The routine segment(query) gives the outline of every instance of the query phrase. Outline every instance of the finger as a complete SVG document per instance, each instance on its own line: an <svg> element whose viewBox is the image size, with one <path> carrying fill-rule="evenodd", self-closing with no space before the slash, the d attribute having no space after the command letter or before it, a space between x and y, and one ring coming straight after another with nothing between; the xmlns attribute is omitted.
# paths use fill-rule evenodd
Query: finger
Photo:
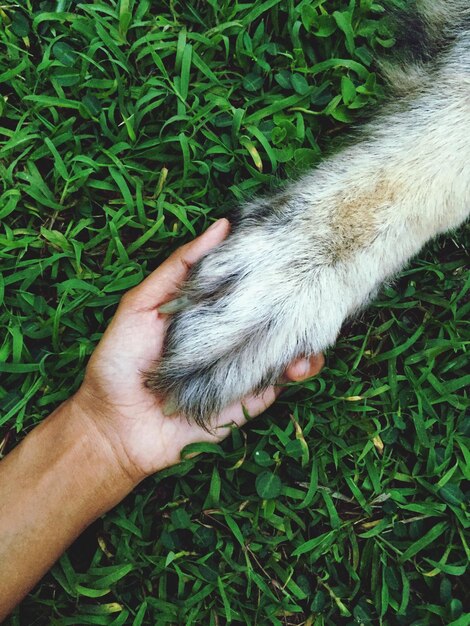
<svg viewBox="0 0 470 626"><path fill-rule="evenodd" d="M320 372L324 365L325 360L323 354L319 354L317 355L313 355L308 358L304 358L298 359L289 365L286 371L286 377L292 381L301 381L316 375Z"/></svg>
<svg viewBox="0 0 470 626"><path fill-rule="evenodd" d="M216 436L221 439L227 436L233 426L241 427L248 421L264 412L267 408L273 404L281 391L280 387L271 386L262 393L258 395L252 395L244 399L233 404L223 411L222 413L211 426L211 432Z"/></svg>
<svg viewBox="0 0 470 626"><path fill-rule="evenodd" d="M283 390L282 385L270 387L261 394L257 395L252 395L240 401L233 404L223 411L222 413L210 427L209 437L215 436L221 439L227 436L233 426L241 427L248 421L264 412L277 398ZM316 375L320 372L324 365L325 360L323 354L313 355L308 358L297 359L286 369L286 377L293 381L306 379Z"/></svg>
<svg viewBox="0 0 470 626"><path fill-rule="evenodd" d="M165 302L175 295L179 286L186 276L190 268L211 249L223 241L230 231L230 224L227 219L223 218L216 222L200 236L177 250L139 285L132 292L133 303L146 308L151 307L156 307Z"/></svg>
<svg viewBox="0 0 470 626"><path fill-rule="evenodd" d="M217 420L219 427L223 426L229 422L233 425L241 426L247 422L249 418L253 418L261 414L275 401L282 391L282 385L277 386L272 386L259 395L253 395L229 407ZM291 380L302 380L309 378L318 374L324 366L325 360L323 354L312 355L308 358L297 359L286 369L286 375Z"/></svg>

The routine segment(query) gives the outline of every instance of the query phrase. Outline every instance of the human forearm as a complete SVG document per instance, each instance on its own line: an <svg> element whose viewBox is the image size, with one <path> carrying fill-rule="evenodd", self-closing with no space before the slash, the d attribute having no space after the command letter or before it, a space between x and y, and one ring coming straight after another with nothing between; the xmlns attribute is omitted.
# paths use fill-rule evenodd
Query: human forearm
<svg viewBox="0 0 470 626"><path fill-rule="evenodd" d="M67 547L87 525L117 503L131 491L137 481L129 475L112 447L71 399L62 405L27 436L19 446L0 463L0 587L0 621L52 565Z"/></svg>

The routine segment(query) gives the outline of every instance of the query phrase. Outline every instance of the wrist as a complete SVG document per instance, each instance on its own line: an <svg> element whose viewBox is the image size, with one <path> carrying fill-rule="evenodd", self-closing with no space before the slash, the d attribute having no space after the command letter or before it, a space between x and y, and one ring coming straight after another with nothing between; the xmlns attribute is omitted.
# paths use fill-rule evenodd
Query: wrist
<svg viewBox="0 0 470 626"><path fill-rule="evenodd" d="M100 458L102 463L118 483L127 487L129 492L148 475L130 455L126 445L126 436L120 431L120 425L123 421L117 408L112 404L98 398L83 385L76 394L67 400L68 410L72 415L80 434L87 442L88 447L93 450L94 456Z"/></svg>
<svg viewBox="0 0 470 626"><path fill-rule="evenodd" d="M76 394L64 402L46 421L58 419L54 429L59 429L64 435L63 439L70 465L77 473L78 490L85 491L87 484L103 511L97 511L97 516L107 511L126 496L140 481L130 470L123 452L118 445L118 441L108 436L106 429L102 427L100 419L103 415L99 406L89 410L82 403Z"/></svg>

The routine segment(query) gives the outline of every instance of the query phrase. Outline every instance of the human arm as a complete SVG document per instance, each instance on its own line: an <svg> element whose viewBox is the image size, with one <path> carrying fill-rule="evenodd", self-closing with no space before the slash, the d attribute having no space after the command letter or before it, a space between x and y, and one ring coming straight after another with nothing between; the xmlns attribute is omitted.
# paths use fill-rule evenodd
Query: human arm
<svg viewBox="0 0 470 626"><path fill-rule="evenodd" d="M221 219L216 227L178 251L137 287L125 295L110 325L90 360L84 381L78 392L63 404L30 433L0 464L0 621L52 565L73 540L94 520L117 504L145 477L179 461L181 450L189 443L200 441L219 441L230 432L232 424L241 425L246 421L241 404L237 403L222 414L210 434L177 415L165 416L160 401L143 386L141 374L160 353L168 317L157 312L158 307L172 298L191 265L211 248L221 242L228 232L228 223ZM292 380L314 375L322 365L321 356L292 364L286 374ZM250 416L258 415L276 398L277 390L271 388L261 396L246 398L242 403Z"/></svg>

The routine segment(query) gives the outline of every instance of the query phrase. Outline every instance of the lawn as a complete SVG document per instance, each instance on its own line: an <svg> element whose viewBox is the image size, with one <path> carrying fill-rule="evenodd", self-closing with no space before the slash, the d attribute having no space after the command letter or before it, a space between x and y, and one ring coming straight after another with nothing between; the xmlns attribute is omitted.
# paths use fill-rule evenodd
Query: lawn
<svg viewBox="0 0 470 626"><path fill-rule="evenodd" d="M238 3L230 0L146 0L46 1L21 0L0 4L0 450L5 453L79 386L87 361L124 291L135 285L177 247L251 195L271 190L315 163L346 134L350 125L380 106L384 91L374 73L374 57L395 42L379 0L270 0ZM470 620L466 571L469 559L468 483L470 462L468 409L469 279L465 263L468 228L431 243L357 321L346 326L320 377L290 388L273 408L222 445L206 446L206 453L147 480L126 500L85 532L17 609L8 624L25 626L98 624L240 626L327 626L360 624L469 626Z"/></svg>

